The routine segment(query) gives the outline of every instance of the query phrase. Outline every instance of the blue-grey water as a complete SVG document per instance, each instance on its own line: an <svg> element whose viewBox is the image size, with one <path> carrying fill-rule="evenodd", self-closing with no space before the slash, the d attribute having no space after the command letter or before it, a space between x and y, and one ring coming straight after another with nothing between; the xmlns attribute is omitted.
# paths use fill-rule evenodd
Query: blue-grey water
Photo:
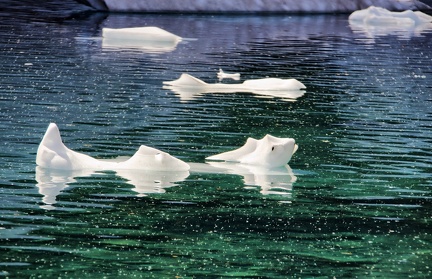
<svg viewBox="0 0 432 279"><path fill-rule="evenodd" d="M0 156L0 277L25 278L431 278L432 269L432 29L427 27L419 30L366 30L350 27L346 15L259 16L107 14L72 13L84 7L72 2L51 2L41 7L16 1L5 1L0 13ZM273 174L235 171L229 174L197 172L172 177L146 173L82 172L69 174L37 169L35 159L38 145L50 122L56 122L68 148L99 158L131 156L142 143L163 150L187 162L204 163L204 157L240 147L248 137L261 138L266 134L295 138L299 148L285 172ZM183 95L163 88L162 82L177 79L183 71L211 83L218 82L216 74L219 69L241 73L242 80L265 77L296 78L307 86L305 94L295 100L244 93ZM185 39L170 48L107 46L102 39L102 27L117 28L156 25Z"/></svg>

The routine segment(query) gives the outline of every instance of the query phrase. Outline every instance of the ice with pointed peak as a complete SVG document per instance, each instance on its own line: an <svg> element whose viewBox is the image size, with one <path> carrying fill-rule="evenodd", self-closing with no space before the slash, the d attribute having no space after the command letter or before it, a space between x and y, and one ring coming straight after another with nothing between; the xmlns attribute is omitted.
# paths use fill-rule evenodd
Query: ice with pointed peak
<svg viewBox="0 0 432 279"><path fill-rule="evenodd" d="M218 79L220 80L227 79L240 80L240 73L227 73L225 72L221 69L219 69L219 72L217 74Z"/></svg>
<svg viewBox="0 0 432 279"><path fill-rule="evenodd" d="M179 159L174 157L169 154L154 148L143 145L141 145L138 151L133 156L128 159L119 161L99 160L87 155L72 150L68 148L63 144L58 127L55 123L51 123L48 128L37 150L36 162L39 167L64 170L81 170L85 169L94 170L128 170L163 171L188 171L190 167L188 164Z"/></svg>
<svg viewBox="0 0 432 279"><path fill-rule="evenodd" d="M258 140L253 138L248 138L245 144L241 147L235 150L230 151L211 156L206 158L208 160L236 162L243 164L262 166L269 168L275 168L285 166L290 160L293 154L297 151L298 147L293 138L280 138L269 135L265 135L262 139Z"/></svg>
<svg viewBox="0 0 432 279"><path fill-rule="evenodd" d="M102 28L102 35L103 39L102 44L102 48L129 48L140 49L144 51L158 53L169 52L174 50L179 42L182 41L182 38L165 30L158 27L151 26L147 27L119 28Z"/></svg>

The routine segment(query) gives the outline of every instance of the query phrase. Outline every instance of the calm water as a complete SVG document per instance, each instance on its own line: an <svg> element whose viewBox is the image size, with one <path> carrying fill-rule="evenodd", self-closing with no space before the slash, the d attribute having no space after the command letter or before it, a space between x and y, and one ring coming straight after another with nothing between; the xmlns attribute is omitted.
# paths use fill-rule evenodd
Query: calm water
<svg viewBox="0 0 432 279"><path fill-rule="evenodd" d="M432 276L432 30L362 30L350 28L346 15L295 16L202 16L71 14L66 10L77 7L73 3L44 7L18 7L15 1L1 14L0 43L0 143L0 277L129 278L425 278ZM141 144L156 147L188 162L204 163L204 157L242 146L247 137L261 138L266 134L295 138L300 147L287 169L265 174L235 169L230 174L193 172L176 176L156 174L102 172L65 174L36 169L35 158L38 145L50 121L57 123L67 147L100 158L132 155ZM209 82L217 82L216 73L220 67L228 72L240 72L243 79L266 77L295 78L307 85L306 93L295 101L243 93L231 94L202 94L187 96L162 88L162 82L178 78L183 71ZM108 47L101 38L102 27L159 26L186 39L170 49Z"/></svg>

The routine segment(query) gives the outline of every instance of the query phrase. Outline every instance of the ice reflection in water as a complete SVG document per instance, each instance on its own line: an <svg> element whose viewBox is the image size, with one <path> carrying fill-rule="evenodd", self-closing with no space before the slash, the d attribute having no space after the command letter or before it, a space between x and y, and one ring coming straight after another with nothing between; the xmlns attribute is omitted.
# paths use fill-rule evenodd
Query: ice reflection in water
<svg viewBox="0 0 432 279"><path fill-rule="evenodd" d="M264 195L275 194L291 196L293 185L297 178L289 166L274 168L268 168L260 166L225 162L208 162L205 164L191 163L191 172L206 173L215 173L234 174L242 176L246 189L256 189L249 186L255 186L260 188L260 192Z"/></svg>
<svg viewBox="0 0 432 279"><path fill-rule="evenodd" d="M189 175L188 171L177 172L179 171L170 172L144 171L132 170L118 170L114 173L121 178L126 180L128 184L135 186L131 190L139 194L136 196L142 197L152 193L164 193L166 188L172 187L177 185L176 182L184 181ZM76 178L88 177L96 173L100 174L104 172L97 172L90 170L71 171L47 169L39 167L36 167L36 180L39 193L43 195L42 201L46 206L42 207L46 209L54 209L52 205L56 203L56 197L72 183L77 182Z"/></svg>
<svg viewBox="0 0 432 279"><path fill-rule="evenodd" d="M261 188L260 192L265 195L270 194L291 195L293 184L296 180L296 177L289 166L279 168L271 169L260 167L229 163L215 162L210 162L207 164L191 163L192 172L204 173L233 174L242 176L246 186L257 186ZM160 193L165 193L167 188L177 186L179 182L183 181L189 177L190 173L186 171L161 172L153 171L125 170L117 170L115 173L117 177L126 180L126 183L133 186L132 191L136 192L138 197L144 197L149 194ZM72 184L78 184L77 178L89 177L96 174L103 175L103 172L98 171L86 170L72 171L47 169L38 166L36 169L36 174L35 178L37 182L38 192L43 196L42 200L44 209L55 209L56 199L62 192Z"/></svg>

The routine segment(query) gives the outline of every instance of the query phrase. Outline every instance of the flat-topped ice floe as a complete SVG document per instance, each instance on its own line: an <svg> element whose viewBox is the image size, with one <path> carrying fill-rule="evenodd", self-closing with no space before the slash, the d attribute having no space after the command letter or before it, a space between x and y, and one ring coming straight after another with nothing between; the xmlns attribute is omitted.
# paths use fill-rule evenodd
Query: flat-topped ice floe
<svg viewBox="0 0 432 279"><path fill-rule="evenodd" d="M407 10L402 12L393 12L383 8L372 6L369 8L353 12L349 17L350 24L351 23L369 25L377 25L386 26L384 25L395 26L393 25L400 26L412 27L414 26L432 22L432 17L422 12L418 11Z"/></svg>
<svg viewBox="0 0 432 279"><path fill-rule="evenodd" d="M187 171L190 169L189 165L181 160L174 157L169 154L154 148L143 145L140 146L138 151L133 156L128 159L117 161L99 160L87 155L71 150L64 145L61 138L59 130L56 124L51 123L48 128L37 150L36 162L38 166L45 168L64 170L81 170L85 169L94 170L132 170L155 171Z"/></svg>
<svg viewBox="0 0 432 279"><path fill-rule="evenodd" d="M173 51L182 39L181 37L157 27L151 26L149 27L117 28L119 29L105 28L102 29L102 35L103 39L102 43L102 47L107 48L135 48L150 52L166 52Z"/></svg>
<svg viewBox="0 0 432 279"><path fill-rule="evenodd" d="M210 84L183 72L179 79L171 81L164 81L163 84L165 89L169 89L178 94L182 100L189 100L200 94L209 93L233 93L240 92L253 93L259 95L284 98L293 100L302 96L306 87L303 83L295 79L266 78L246 80L242 83L233 84L217 83Z"/></svg>
<svg viewBox="0 0 432 279"><path fill-rule="evenodd" d="M259 140L252 138L248 138L245 145L235 150L226 152L208 157L205 159L208 160L219 161L236 162L243 164L261 166L268 168L275 168L287 165L291 158L298 148L293 138L280 138L269 135L267 135Z"/></svg>

